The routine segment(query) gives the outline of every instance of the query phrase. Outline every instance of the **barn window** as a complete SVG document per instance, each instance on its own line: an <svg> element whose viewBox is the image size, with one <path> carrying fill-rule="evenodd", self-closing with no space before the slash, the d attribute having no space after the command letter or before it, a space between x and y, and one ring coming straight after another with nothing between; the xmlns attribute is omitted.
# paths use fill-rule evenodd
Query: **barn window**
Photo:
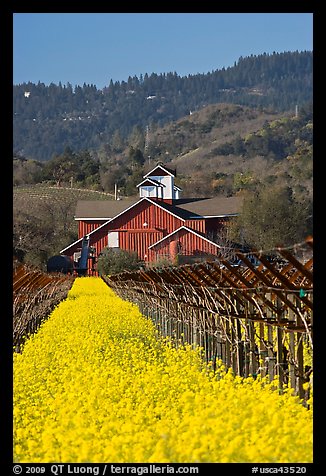
<svg viewBox="0 0 326 476"><path fill-rule="evenodd" d="M108 247L111 248L118 248L119 246L119 232L117 231L110 231L112 232L108 232Z"/></svg>
<svg viewBox="0 0 326 476"><path fill-rule="evenodd" d="M141 188L141 196L146 197L152 197L156 195L155 192L156 187L152 186L145 186Z"/></svg>

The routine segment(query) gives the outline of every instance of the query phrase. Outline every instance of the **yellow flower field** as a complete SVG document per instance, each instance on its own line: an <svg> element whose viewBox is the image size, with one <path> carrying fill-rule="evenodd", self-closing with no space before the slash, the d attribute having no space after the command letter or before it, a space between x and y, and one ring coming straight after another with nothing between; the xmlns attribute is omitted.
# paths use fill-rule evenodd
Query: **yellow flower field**
<svg viewBox="0 0 326 476"><path fill-rule="evenodd" d="M152 463L227 462L312 462L312 411L305 408L288 392L281 396L269 385L258 380L235 377L221 366L217 375L207 369L198 352L186 346L176 348L167 340L159 337L152 323L141 315L137 307L118 298L100 278L77 278L65 301L61 302L35 335L27 340L22 354L14 354L14 457L16 462L117 462Z"/></svg>

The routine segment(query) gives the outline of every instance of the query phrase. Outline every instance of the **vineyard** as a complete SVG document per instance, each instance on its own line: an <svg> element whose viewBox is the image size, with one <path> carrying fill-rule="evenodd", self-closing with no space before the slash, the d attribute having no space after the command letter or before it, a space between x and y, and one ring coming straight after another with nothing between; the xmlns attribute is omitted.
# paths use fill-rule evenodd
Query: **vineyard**
<svg viewBox="0 0 326 476"><path fill-rule="evenodd" d="M278 375L280 391L284 385L289 384L300 398L308 399L312 380L313 322L312 316L313 304L313 260L312 255L313 239L309 236L305 242L299 245L301 256L307 256L306 261L298 260L288 249L280 248L276 250L279 258L272 262L263 254L251 250L250 253L234 252L241 262L241 266L232 266L229 261L220 256L219 261L214 261L176 267L122 273L105 278L106 283L122 298L136 303L143 314L151 317L164 335L204 348L206 361L212 363L215 369L217 360L221 359L227 368L231 367L236 375L247 377L268 374L270 382ZM254 265L249 257L256 259Z"/></svg>
<svg viewBox="0 0 326 476"><path fill-rule="evenodd" d="M22 264L18 262L14 262L13 285L13 343L15 351L19 351L24 340L27 336L37 331L42 322L50 313L59 302L65 299L72 285L74 278L60 274L56 275L51 275L44 273L36 268Z"/></svg>
<svg viewBox="0 0 326 476"><path fill-rule="evenodd" d="M114 199L114 195L109 193L93 190L68 187L60 187L44 184L36 184L34 185L15 186L13 190L14 199L24 196L27 199L35 199L50 200L69 199L73 198L76 200L107 200Z"/></svg>

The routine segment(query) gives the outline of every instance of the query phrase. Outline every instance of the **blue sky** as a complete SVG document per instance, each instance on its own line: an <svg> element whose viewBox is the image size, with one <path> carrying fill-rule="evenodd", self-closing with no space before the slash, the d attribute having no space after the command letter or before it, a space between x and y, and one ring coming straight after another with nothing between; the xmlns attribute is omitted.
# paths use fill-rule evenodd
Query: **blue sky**
<svg viewBox="0 0 326 476"><path fill-rule="evenodd" d="M274 52L313 50L313 13L15 13L13 21L14 33L13 79L15 84L31 81L35 83L40 81L46 84L55 83L78 85L94 84L99 88L109 85L110 79L114 81L127 80L129 76L139 76L143 74L175 72L181 76L212 71L233 65L240 57Z"/></svg>

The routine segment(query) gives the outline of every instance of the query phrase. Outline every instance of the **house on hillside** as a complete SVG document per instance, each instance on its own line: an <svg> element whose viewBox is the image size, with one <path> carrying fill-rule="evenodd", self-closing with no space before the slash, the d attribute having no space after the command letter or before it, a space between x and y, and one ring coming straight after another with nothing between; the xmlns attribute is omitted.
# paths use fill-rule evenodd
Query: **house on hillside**
<svg viewBox="0 0 326 476"><path fill-rule="evenodd" d="M63 249L60 253L68 257L76 263L82 258L82 246L86 239L87 244L93 251L93 255L84 265L90 275L94 262L105 247L127 250L136 251L140 259L148 263L157 261L164 258L174 260L177 255L180 263L191 262L202 259L208 259L217 255L219 247L212 239L230 219L239 213L241 202L241 197L217 197L205 199L201 198L181 199L182 190L174 184L175 172L160 164L143 176L144 180L137 185L139 192L139 198L130 200L104 201L78 201L76 211L75 218L78 222L78 240Z"/></svg>

